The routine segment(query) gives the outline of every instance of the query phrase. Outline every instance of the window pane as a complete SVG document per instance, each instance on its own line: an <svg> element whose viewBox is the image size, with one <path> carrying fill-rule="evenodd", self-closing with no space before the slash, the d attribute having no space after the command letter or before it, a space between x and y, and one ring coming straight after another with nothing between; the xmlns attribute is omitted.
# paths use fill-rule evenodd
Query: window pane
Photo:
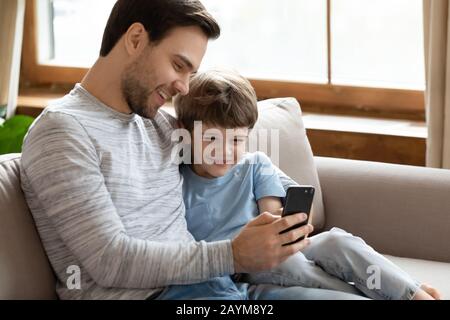
<svg viewBox="0 0 450 320"><path fill-rule="evenodd" d="M233 68L250 78L323 83L327 82L326 0L280 0L275 3L271 0L230 0L226 1L202 0L205 5L219 21L222 28L222 36L211 43L201 68L220 66ZM423 41L422 0L332 0L332 80L334 84L415 89L423 90L425 86ZM39 62L49 64L89 67L98 56L104 27L115 0L38 0L39 32Z"/></svg>
<svg viewBox="0 0 450 320"><path fill-rule="evenodd" d="M279 0L275 2L271 0L229 0L225 1L211 0L201 1L220 23L222 30L222 35L218 40L211 42L204 60L202 68L219 67L234 68L247 77L263 79L277 79L323 83L327 83L326 0Z"/></svg>
<svg viewBox="0 0 450 320"><path fill-rule="evenodd" d="M422 0L332 0L332 82L336 84L424 90L425 86L423 31Z"/></svg>
<svg viewBox="0 0 450 320"><path fill-rule="evenodd" d="M39 25L39 42L40 46L39 55L39 59L41 63L87 67L91 66L99 56L100 47L104 29L115 0L53 0L49 2L40 0L38 9ZM49 32L54 34L50 42L46 38ZM41 44L48 44L46 47Z"/></svg>

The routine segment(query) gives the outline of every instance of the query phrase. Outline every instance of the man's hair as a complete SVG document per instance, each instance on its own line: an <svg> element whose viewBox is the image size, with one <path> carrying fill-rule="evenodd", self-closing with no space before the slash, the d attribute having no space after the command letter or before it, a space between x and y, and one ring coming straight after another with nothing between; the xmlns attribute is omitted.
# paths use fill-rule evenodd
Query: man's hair
<svg viewBox="0 0 450 320"><path fill-rule="evenodd" d="M220 28L217 22L205 8L199 0L118 0L115 4L109 18L104 32L100 54L103 57L107 56L133 23L141 23L149 34L149 38L154 45L164 39L168 32L177 27L199 26L209 39L217 39L220 35Z"/></svg>
<svg viewBox="0 0 450 320"><path fill-rule="evenodd" d="M233 71L217 70L211 70L199 73L191 79L189 94L184 96L179 95L175 97L174 104L178 119L186 129L192 132L195 121L201 121L206 124L230 129L247 127L248 128L253 128L258 118L257 99L255 91L248 80Z"/></svg>

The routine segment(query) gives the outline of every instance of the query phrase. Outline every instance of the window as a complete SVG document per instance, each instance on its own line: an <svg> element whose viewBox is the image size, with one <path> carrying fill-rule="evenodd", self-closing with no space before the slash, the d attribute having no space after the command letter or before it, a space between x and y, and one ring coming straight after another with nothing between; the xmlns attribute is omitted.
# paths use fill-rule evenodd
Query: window
<svg viewBox="0 0 450 320"><path fill-rule="evenodd" d="M425 78L422 0L333 0L331 8L331 27L332 43L331 48L332 82L337 84L423 90L425 89Z"/></svg>
<svg viewBox="0 0 450 320"><path fill-rule="evenodd" d="M260 97L287 96L297 97L304 106L315 105L338 106L400 112L412 112L424 114L424 102L423 91L425 86L422 9L422 0L280 0L276 2L269 0L230 0L226 1L202 0L207 9L217 18L222 28L222 37L210 43L202 68L221 66L236 69L251 80ZM25 59L25 74L31 82L77 82L98 56L103 30L115 0L29 0L27 16L32 21L27 33L30 38L37 37L27 51L34 52L35 60Z"/></svg>
<svg viewBox="0 0 450 320"><path fill-rule="evenodd" d="M38 42L40 45L38 48L38 59L39 63L43 64L84 67L88 67L94 63L99 54L104 29L115 0L103 0L99 1L85 0L60 0L42 1L37 1L38 23Z"/></svg>
<svg viewBox="0 0 450 320"><path fill-rule="evenodd" d="M222 37L211 45L203 67L226 66L236 68L250 78L259 79L272 79L316 83L330 83L340 85L425 90L422 8L422 0L331 0L329 9L330 17L330 32L327 34L327 0L280 0L275 3L270 0L259 0L257 7L254 0L230 0L226 1L204 0L205 4L219 21L223 30ZM328 52L328 35L331 44ZM328 63L328 53L330 53L330 67Z"/></svg>
<svg viewBox="0 0 450 320"><path fill-rule="evenodd" d="M328 83L327 60L327 11L326 0L279 0L275 2L271 0L258 0L257 5L254 0L230 0L226 1L204 0L203 3L218 21L222 29L222 36L210 44L202 67L222 66L235 68L241 73L251 78L319 83Z"/></svg>

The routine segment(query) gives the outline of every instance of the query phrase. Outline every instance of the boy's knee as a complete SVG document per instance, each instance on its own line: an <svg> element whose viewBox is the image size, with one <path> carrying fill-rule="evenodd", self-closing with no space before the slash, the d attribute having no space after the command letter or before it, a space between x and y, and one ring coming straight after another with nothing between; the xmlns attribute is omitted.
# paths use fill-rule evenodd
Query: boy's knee
<svg viewBox="0 0 450 320"><path fill-rule="evenodd" d="M341 229L337 228L332 228L327 234L322 245L328 248L328 250L337 251L344 249L344 250L348 250L352 248L354 242L359 240L358 238L347 232Z"/></svg>

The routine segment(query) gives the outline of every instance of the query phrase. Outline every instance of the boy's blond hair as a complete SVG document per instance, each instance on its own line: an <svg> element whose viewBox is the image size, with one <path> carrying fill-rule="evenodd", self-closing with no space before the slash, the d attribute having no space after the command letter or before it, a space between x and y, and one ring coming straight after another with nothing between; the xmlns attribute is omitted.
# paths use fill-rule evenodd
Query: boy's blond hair
<svg viewBox="0 0 450 320"><path fill-rule="evenodd" d="M174 100L174 104L178 119L188 131L193 131L195 121L201 121L205 124L231 129L234 128L253 128L258 118L257 101L256 93L248 80L235 72L226 70L211 70L199 73L191 79L189 95L184 96L178 95Z"/></svg>

